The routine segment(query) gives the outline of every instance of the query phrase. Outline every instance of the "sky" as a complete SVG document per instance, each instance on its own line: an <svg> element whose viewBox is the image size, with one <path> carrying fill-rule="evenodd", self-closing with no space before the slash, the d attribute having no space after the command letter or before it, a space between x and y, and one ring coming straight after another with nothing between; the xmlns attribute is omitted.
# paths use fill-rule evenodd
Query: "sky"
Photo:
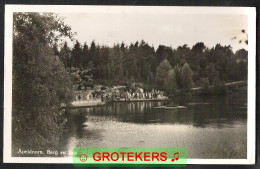
<svg viewBox="0 0 260 169"><path fill-rule="evenodd" d="M114 44L123 42L127 45L143 40L156 48L160 45L170 46L174 49L185 44L191 47L198 42L204 42L205 45L211 48L218 43L222 45L230 45L234 52L239 49L243 48L247 49L247 45L244 43L239 43L239 39L244 40L248 37L240 31L243 29L248 30L248 15L230 14L178 14L174 13L170 14L160 13L161 14L151 13L84 13L60 13L60 16L64 17L67 24L71 26L73 32L77 32L76 39L83 45L86 41L88 46L93 40L100 45L113 46ZM231 39L236 36L238 39ZM72 42L69 46L73 46Z"/></svg>

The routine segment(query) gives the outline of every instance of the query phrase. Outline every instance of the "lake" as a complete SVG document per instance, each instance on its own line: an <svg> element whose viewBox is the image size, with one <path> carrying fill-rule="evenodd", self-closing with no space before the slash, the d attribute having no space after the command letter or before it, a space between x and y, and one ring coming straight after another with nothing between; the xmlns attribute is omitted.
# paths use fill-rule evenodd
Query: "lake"
<svg viewBox="0 0 260 169"><path fill-rule="evenodd" d="M138 102L130 102L110 103L100 107L70 109L68 112L69 115L67 124L62 138L60 144L61 149L73 151L73 147L186 147L188 158L231 158L238 159L247 157L247 114L246 95L239 97L193 97L183 104L188 109L175 109L171 110L157 109L154 107L172 105L178 104L178 101L160 101Z"/></svg>

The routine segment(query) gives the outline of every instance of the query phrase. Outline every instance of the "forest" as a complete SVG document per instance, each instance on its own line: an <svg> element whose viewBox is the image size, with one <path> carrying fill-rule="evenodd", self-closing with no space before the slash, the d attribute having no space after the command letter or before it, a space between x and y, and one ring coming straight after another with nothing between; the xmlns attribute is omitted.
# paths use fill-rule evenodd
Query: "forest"
<svg viewBox="0 0 260 169"><path fill-rule="evenodd" d="M240 49L234 53L231 46L223 46L219 44L211 48L208 47L202 42L195 43L191 48L186 45L180 46L175 49L168 46L160 45L157 49L143 41L132 43L128 46L124 44L124 42L116 44L112 47L97 44L93 40L89 47L87 43L81 44L77 41L71 50L66 42L58 49L57 44L53 47L56 55L63 63L66 69L70 72L77 70L79 71L83 80L78 82L79 86L90 87L95 83L106 85L117 85L117 84L129 86L133 83L137 83L146 89L158 88L172 94L177 90L189 89L192 87L197 87L215 85L234 81L247 80L247 58L248 52L244 49Z"/></svg>

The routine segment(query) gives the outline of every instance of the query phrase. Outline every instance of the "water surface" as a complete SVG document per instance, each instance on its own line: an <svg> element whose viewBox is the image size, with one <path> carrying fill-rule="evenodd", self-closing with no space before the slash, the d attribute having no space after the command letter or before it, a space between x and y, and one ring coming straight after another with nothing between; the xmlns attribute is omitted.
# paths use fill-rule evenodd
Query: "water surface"
<svg viewBox="0 0 260 169"><path fill-rule="evenodd" d="M247 146L247 120L246 97L215 97L201 98L193 97L184 104L188 109L175 109L171 110L157 109L154 107L169 105L175 105L179 102L170 101L138 102L111 103L101 107L84 108L70 109L68 122L60 146L65 150L73 151L73 147L186 147L188 152L188 158L246 158Z"/></svg>

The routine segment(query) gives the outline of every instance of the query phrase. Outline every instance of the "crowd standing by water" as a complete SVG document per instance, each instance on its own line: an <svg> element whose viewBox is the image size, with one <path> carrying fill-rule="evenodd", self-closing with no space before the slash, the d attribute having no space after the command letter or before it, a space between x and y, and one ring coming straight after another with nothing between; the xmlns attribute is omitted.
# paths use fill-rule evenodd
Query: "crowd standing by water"
<svg viewBox="0 0 260 169"><path fill-rule="evenodd" d="M147 100L162 99L166 99L167 97L163 95L163 91L161 91L157 89L153 89L150 91L143 91L145 90L141 88L133 89L126 90L125 88L113 87L113 88L105 90L88 90L84 91L82 90L76 93L76 101L97 101L99 100L103 102L104 101L122 101L141 100Z"/></svg>

